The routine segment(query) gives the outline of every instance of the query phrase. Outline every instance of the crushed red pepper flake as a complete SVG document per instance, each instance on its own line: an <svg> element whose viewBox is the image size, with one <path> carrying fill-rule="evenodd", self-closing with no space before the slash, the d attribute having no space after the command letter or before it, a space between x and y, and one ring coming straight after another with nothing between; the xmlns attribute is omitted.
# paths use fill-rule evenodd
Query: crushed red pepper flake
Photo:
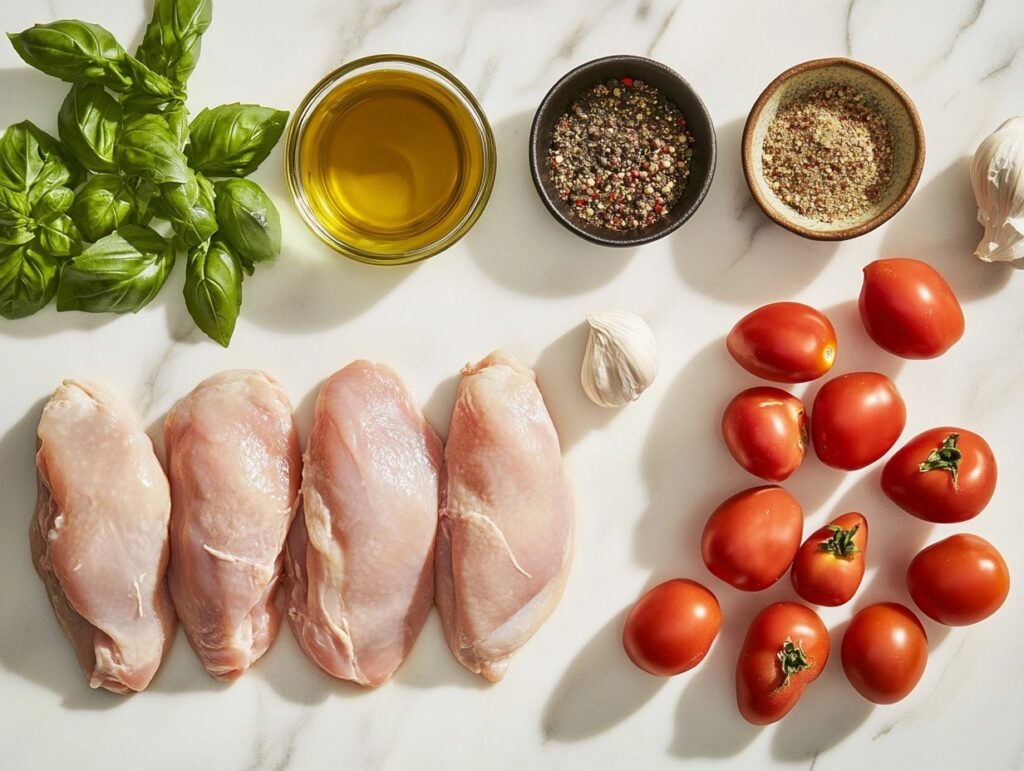
<svg viewBox="0 0 1024 771"><path fill-rule="evenodd" d="M550 178L563 201L576 203L574 217L610 230L629 231L650 225L668 215L685 188L690 172L694 140L679 109L657 89L638 79L626 77L594 86L580 94L556 123L548 155Z"/></svg>

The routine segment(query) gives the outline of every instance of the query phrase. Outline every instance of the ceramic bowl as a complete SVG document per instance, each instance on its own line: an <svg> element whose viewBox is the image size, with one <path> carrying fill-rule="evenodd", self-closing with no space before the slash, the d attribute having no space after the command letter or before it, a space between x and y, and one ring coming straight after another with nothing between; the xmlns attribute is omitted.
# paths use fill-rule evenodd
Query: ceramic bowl
<svg viewBox="0 0 1024 771"><path fill-rule="evenodd" d="M580 237L597 244L615 247L631 247L657 240L677 229L698 209L710 186L716 166L716 143L714 127L706 107L695 91L680 75L661 63L638 56L618 55L594 60L578 66L558 80L541 102L534 117L529 142L529 160L533 182L546 208L561 225ZM687 122L688 129L694 139L690 173L685 190L666 217L644 228L627 231L615 231L585 222L575 216L569 204L561 199L550 177L548 157L554 126L576 97L595 85L625 77L641 80L655 87L680 109Z"/></svg>
<svg viewBox="0 0 1024 771"><path fill-rule="evenodd" d="M793 232L810 239L834 241L857 237L878 227L892 217L906 204L920 179L925 157L925 137L918 113L911 99L895 82L882 72L865 64L845 58L828 58L804 62L785 71L769 84L756 101L747 118L742 138L742 164L748 186L755 200L768 217ZM875 205L857 218L826 223L805 216L787 206L771 189L763 176L762 147L769 126L781 105L815 88L830 84L853 86L871 98L887 122L893 137L893 176L888 189Z"/></svg>

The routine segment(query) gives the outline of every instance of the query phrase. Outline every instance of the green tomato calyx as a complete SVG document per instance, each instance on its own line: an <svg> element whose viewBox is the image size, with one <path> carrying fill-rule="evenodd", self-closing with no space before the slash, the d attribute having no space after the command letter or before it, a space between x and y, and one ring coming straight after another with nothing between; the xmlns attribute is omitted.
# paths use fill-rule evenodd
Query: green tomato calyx
<svg viewBox="0 0 1024 771"><path fill-rule="evenodd" d="M919 465L919 472L926 472L939 470L950 471L952 478L953 488L958 491L958 478L959 466L963 456L961 450L956 446L959 439L959 433L951 433L944 440L940 447L931 451L926 460Z"/></svg>

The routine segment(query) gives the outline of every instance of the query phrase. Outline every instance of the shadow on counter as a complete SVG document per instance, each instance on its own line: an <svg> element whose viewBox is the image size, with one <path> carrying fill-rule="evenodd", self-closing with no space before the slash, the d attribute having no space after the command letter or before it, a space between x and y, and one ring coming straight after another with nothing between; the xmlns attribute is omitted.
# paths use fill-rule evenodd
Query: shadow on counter
<svg viewBox="0 0 1024 771"><path fill-rule="evenodd" d="M486 274L498 283L518 293L546 297L560 297L583 293L605 284L621 272L635 253L635 249L602 247L587 242L560 226L544 208L531 179L528 160L528 140L534 113L530 110L501 120L494 125L498 159L496 179L489 204L478 222L463 239L475 261Z"/></svg>
<svg viewBox="0 0 1024 771"><path fill-rule="evenodd" d="M795 298L823 269L838 247L837 242L818 242L800 237L777 225L764 215L750 194L742 169L740 149L744 120L739 119L717 129L719 151L716 178L701 209L671 238L677 270L685 281L703 294L742 306L755 306L769 302Z"/></svg>
<svg viewBox="0 0 1024 771"><path fill-rule="evenodd" d="M542 729L546 740L568 742L584 740L609 730L646 704L669 679L650 676L629 663L622 650L622 630L629 608L621 610L588 641L573 660L555 688L547 703L542 720Z"/></svg>

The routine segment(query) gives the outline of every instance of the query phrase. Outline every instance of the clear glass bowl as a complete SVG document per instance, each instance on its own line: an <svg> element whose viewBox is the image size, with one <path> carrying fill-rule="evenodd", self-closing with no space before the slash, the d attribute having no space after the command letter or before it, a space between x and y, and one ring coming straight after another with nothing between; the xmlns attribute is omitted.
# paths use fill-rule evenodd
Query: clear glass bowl
<svg viewBox="0 0 1024 771"><path fill-rule="evenodd" d="M454 244L473 226L485 208L493 186L496 167L496 150L493 134L482 108L469 90L449 72L428 60L402 55L377 55L356 60L333 71L312 88L295 111L288 130L285 155L286 176L295 204L308 227L330 247L350 258L369 264L397 265L411 263L433 256ZM476 150L482 160L476 167L462 169L473 176L461 182L468 193L458 201L460 211L452 212L452 225L423 242L395 247L383 238L370 245L375 236L371 235L354 242L333 232L318 213L309 191L310 179L304 179L302 159L304 136L317 109L336 89L357 79L372 78L375 73L390 77L397 73L409 73L429 80L451 99L450 108L464 110L475 133L472 139L480 144Z"/></svg>

